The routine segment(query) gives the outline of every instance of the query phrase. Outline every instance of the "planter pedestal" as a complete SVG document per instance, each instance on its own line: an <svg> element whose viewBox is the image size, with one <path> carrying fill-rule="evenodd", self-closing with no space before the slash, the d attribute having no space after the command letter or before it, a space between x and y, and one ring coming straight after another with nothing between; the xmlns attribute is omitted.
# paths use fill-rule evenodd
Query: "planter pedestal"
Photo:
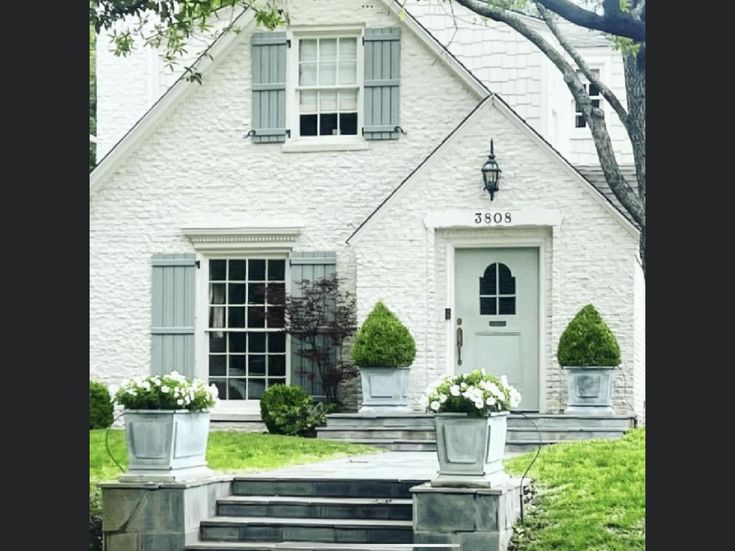
<svg viewBox="0 0 735 551"><path fill-rule="evenodd" d="M128 452L128 467L126 472L119 477L120 482L179 482L212 476L212 472L208 467L205 459L209 428L210 412L193 412L186 410L127 410L125 414L126 437Z"/></svg>
<svg viewBox="0 0 735 551"><path fill-rule="evenodd" d="M360 367L360 371L362 386L362 404L358 413L385 413L410 412L411 410L408 405L408 395L410 368L406 367L393 368L379 367Z"/></svg>
<svg viewBox="0 0 735 551"><path fill-rule="evenodd" d="M508 478L504 483L498 484L493 488L463 488L435 487L428 483L411 488L413 499L413 517L414 545L460 543L462 551L507 551L512 533L512 528L520 514L521 482L519 478Z"/></svg>
<svg viewBox="0 0 735 551"><path fill-rule="evenodd" d="M564 413L570 415L614 415L612 404L613 378L615 367L565 367L568 393L568 405Z"/></svg>
<svg viewBox="0 0 735 551"><path fill-rule="evenodd" d="M508 412L499 412L487 417L477 418L461 413L451 413L437 414L435 418L437 449L439 468L438 477L430 482L432 487L469 487L484 488L493 487L508 482L509 476L503 470L502 461L505 449Z"/></svg>

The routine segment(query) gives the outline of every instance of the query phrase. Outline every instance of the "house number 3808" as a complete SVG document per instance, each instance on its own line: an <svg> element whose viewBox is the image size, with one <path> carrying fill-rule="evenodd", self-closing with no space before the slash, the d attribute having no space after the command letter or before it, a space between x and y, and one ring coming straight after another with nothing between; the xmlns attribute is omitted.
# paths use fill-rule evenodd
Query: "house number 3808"
<svg viewBox="0 0 735 551"><path fill-rule="evenodd" d="M489 212L476 212L474 222L477 224L499 224L506 223L506 224L511 222L511 213L507 212L504 213L498 212L493 213Z"/></svg>

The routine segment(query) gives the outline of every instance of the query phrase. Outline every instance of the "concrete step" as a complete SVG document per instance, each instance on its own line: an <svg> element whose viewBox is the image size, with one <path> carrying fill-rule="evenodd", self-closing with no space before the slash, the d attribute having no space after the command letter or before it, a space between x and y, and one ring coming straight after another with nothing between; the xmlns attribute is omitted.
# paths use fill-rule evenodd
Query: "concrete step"
<svg viewBox="0 0 735 551"><path fill-rule="evenodd" d="M232 494L236 496L277 496L300 497L339 497L352 498L358 496L362 498L389 498L412 499L409 489L414 486L422 483L426 480L355 479L274 478L264 477L235 477L232 483Z"/></svg>
<svg viewBox="0 0 735 551"><path fill-rule="evenodd" d="M341 498L273 496L232 496L217 501L217 515L226 516L304 518L361 519L412 520L412 499L372 498Z"/></svg>
<svg viewBox="0 0 735 551"><path fill-rule="evenodd" d="M435 430L433 426L428 428L404 427L365 427L361 426L357 427L331 427L330 426L317 428L317 438L336 439L364 440L368 439L375 440L433 440L435 437Z"/></svg>
<svg viewBox="0 0 735 551"><path fill-rule="evenodd" d="M412 521L400 520L389 520L301 519L270 517L215 517L201 522L199 538L202 541L253 541L292 542L296 541L309 542L350 543L409 543L413 541Z"/></svg>

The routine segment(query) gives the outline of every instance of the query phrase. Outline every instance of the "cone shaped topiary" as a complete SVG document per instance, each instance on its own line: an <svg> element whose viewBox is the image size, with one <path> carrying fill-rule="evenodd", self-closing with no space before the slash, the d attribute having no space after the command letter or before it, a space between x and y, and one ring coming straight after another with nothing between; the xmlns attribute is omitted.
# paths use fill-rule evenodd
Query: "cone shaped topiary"
<svg viewBox="0 0 735 551"><path fill-rule="evenodd" d="M593 366L618 366L620 362L620 349L617 340L595 308L590 304L582 308L570 322L561 336L557 353L557 359L562 366L576 367Z"/></svg>
<svg viewBox="0 0 735 551"><path fill-rule="evenodd" d="M351 358L358 367L403 367L408 366L414 361L416 350L414 339L408 330L400 321L382 302L378 302L357 332Z"/></svg>

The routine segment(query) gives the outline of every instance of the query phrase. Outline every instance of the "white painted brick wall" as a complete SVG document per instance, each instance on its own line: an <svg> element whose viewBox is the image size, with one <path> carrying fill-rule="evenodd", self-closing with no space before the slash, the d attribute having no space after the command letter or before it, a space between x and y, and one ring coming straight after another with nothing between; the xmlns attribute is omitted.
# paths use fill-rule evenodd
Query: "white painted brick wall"
<svg viewBox="0 0 735 551"><path fill-rule="evenodd" d="M598 163L593 143L587 131L577 132L578 139L572 139L574 122L572 98L557 69L553 66L545 73L558 86L551 87L544 107L541 65L551 63L529 41L505 25L484 19L455 3L453 16L448 2L441 0L407 0L406 7L481 80L493 91L497 93L574 164L594 164ZM157 53L139 47L129 58L117 58L105 47L106 35L98 39L97 67L98 83L98 158L102 157L129 129L179 76L180 69L173 72L166 68ZM608 84L624 103L625 96L621 57L613 52L596 48L584 53L585 58L609 65L610 77ZM621 163L632 163L632 153L624 129L609 107L606 111L613 145ZM320 0L313 0L305 5L316 14L307 24L324 24L332 21L332 14L320 9ZM178 64L183 68L201 52L203 45L197 41L191 45L189 54ZM557 111L558 128L550 129L552 108ZM380 1L363 4L385 11ZM302 8L294 3L288 7L296 13ZM224 24L223 18L215 23ZM542 108L550 111L543 115Z"/></svg>
<svg viewBox="0 0 735 551"><path fill-rule="evenodd" d="M205 78L203 85L192 85L187 96L90 200L90 377L118 385L124 378L149 372L151 259L152 254L193 252L192 247L181 233L181 227L239 226L285 224L303 224L306 228L295 246L299 250L337 250L339 275L354 278L354 263L344 241L364 218L476 105L479 99L404 26L402 33L401 124L408 134L397 141L371 142L367 151L307 153L283 153L280 144L253 144L243 136L251 121L250 66L250 30L242 33L234 50ZM385 26L401 24L382 3L357 0L316 0L293 3L292 24L340 23ZM198 366L204 376L206 367Z"/></svg>
<svg viewBox="0 0 735 551"><path fill-rule="evenodd" d="M444 374L447 364L446 330L443 309L447 306L444 246L447 237L479 238L483 236L504 235L511 239L543 236L546 240L546 281L542 282L546 295L546 345L543 354L547 376L545 395L546 411L557 412L564 408L566 397L563 375L555 358L556 349L561 332L580 308L589 302L595 305L618 338L622 353L622 370L628 385L617 384L614 394L614 406L619 413L640 408L632 403L642 387L641 373L635 372L634 271L633 259L637 248L637 238L632 235L587 193L580 182L563 169L495 108L487 107L421 171L419 180L400 191L359 237L355 244L358 263L358 318L363 319L377 300L384 300L408 326L418 342L418 353L412 372L412 398L416 404L425 385ZM478 229L438 231L435 237L421 222L429 212L461 207L469 212L487 210L559 209L564 215L563 223L552 234L550 229ZM498 160L503 169L503 182L494 202L490 203L481 186L478 170L486 158L490 136L494 138Z"/></svg>

